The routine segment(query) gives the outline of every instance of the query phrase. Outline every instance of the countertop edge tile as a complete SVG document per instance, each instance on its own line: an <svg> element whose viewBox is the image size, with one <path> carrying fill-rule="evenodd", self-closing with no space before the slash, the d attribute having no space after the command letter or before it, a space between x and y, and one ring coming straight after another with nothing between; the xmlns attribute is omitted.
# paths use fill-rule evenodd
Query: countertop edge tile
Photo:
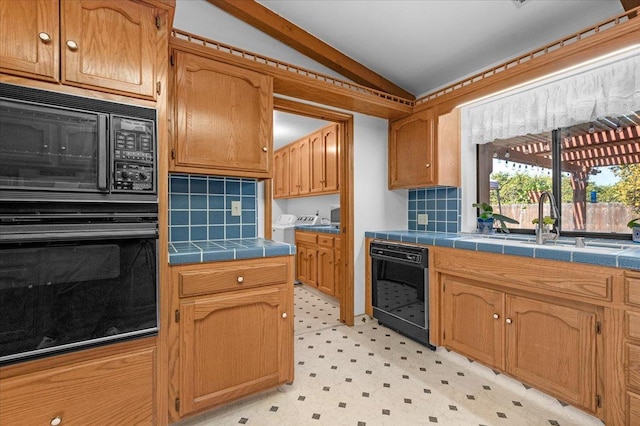
<svg viewBox="0 0 640 426"><path fill-rule="evenodd" d="M490 237L493 241L505 240L504 245L499 242L485 243L474 241L470 241L466 239L482 237L480 234L466 233L452 234L448 233L421 231L397 230L399 231L366 231L365 236L369 238L383 239L391 241L405 242L475 251L499 253L524 257L536 258L609 267L640 270L640 246L628 248L632 241L624 240L614 240L590 239L586 242L604 246L618 246L621 250L608 253L591 253L574 250L572 245L562 249L533 245L534 240L532 235L491 235ZM531 247L510 244L506 242L515 240L532 242ZM564 246L555 243L551 246Z"/></svg>
<svg viewBox="0 0 640 426"><path fill-rule="evenodd" d="M191 263L198 263L270 257L295 255L296 251L295 245L291 245L283 242L274 241L261 238L253 239L231 240L214 240L191 242L170 243L169 248L169 265L177 265Z"/></svg>

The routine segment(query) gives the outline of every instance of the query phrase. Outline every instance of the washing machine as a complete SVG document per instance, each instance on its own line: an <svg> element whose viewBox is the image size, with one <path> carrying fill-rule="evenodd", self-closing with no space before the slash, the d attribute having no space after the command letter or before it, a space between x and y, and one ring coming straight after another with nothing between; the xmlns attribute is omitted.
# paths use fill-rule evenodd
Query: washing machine
<svg viewBox="0 0 640 426"><path fill-rule="evenodd" d="M276 221L272 227L272 240L282 242L293 245L295 245L295 229L297 218L295 215L283 214L278 217Z"/></svg>

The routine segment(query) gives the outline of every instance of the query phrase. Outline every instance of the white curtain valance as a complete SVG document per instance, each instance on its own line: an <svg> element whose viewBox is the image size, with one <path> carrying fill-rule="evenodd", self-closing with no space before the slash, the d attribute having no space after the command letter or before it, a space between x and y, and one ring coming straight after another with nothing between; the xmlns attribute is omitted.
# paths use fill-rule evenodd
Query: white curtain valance
<svg viewBox="0 0 640 426"><path fill-rule="evenodd" d="M494 100L486 100L466 106L464 125L472 144L482 144L521 135L542 133L555 129L595 120L599 117L610 116L621 116L640 109L640 52L636 51L634 55L595 67L591 66L588 70L575 72L568 76L548 83L538 84L534 87L522 89L512 94L507 93Z"/></svg>

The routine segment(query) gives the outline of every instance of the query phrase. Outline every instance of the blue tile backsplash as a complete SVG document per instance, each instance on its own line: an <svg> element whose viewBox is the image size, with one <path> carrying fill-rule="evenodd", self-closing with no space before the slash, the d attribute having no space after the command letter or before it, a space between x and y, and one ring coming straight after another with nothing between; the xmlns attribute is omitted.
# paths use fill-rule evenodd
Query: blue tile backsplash
<svg viewBox="0 0 640 426"><path fill-rule="evenodd" d="M456 187L437 187L433 188L410 189L408 196L408 229L415 231L446 232L460 232L461 226L461 189ZM417 220L418 214L428 214L428 225L419 225Z"/></svg>
<svg viewBox="0 0 640 426"><path fill-rule="evenodd" d="M257 183L255 179L179 174L171 174L169 178L169 242L178 242L250 238L255 238L257 234L257 206L256 187ZM231 201L241 201L241 216L231 216Z"/></svg>

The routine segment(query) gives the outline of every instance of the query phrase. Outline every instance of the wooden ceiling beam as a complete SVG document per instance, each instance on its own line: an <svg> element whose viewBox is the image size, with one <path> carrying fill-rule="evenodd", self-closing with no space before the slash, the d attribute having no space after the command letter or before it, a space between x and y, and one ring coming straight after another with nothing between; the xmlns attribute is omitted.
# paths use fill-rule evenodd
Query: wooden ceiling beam
<svg viewBox="0 0 640 426"><path fill-rule="evenodd" d="M247 23L314 60L359 84L369 87L410 100L415 100L415 96L371 70L277 14L253 0L207 0L207 1L235 17Z"/></svg>
<svg viewBox="0 0 640 426"><path fill-rule="evenodd" d="M625 11L628 11L635 8L640 6L640 0L620 0L621 3Z"/></svg>

